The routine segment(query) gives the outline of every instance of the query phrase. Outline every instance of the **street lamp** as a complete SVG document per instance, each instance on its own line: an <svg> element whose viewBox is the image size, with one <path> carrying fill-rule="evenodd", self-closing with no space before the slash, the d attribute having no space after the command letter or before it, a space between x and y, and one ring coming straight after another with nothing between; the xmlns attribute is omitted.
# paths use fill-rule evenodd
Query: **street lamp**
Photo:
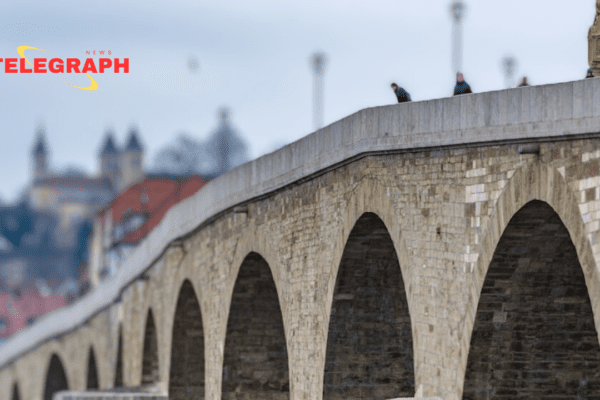
<svg viewBox="0 0 600 400"><path fill-rule="evenodd" d="M450 6L450 12L453 23L453 52L452 50L454 76L456 77L457 73L462 71L462 21L464 17L466 9L466 5L459 0L455 0Z"/></svg>
<svg viewBox="0 0 600 400"><path fill-rule="evenodd" d="M313 119L314 129L317 130L323 126L323 77L325 65L327 60L326 55L322 52L314 52L311 57L311 65L313 69L314 76L313 83Z"/></svg>
<svg viewBox="0 0 600 400"><path fill-rule="evenodd" d="M505 78L505 84L506 88L510 88L514 86L513 81L513 77L517 67L517 61L515 57L506 55L501 62L501 67L503 71Z"/></svg>

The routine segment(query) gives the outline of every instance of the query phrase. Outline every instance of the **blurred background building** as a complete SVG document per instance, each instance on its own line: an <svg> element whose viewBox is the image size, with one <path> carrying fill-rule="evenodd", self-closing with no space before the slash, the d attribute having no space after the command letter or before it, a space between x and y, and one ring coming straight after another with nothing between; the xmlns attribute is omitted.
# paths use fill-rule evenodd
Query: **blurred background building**
<svg viewBox="0 0 600 400"><path fill-rule="evenodd" d="M158 224L170 208L174 205L194 194L206 183L207 179L195 175L183 176L149 175L142 181L130 187L113 200L110 204L99 212L95 221L93 238L91 242L91 252L89 274L89 279L92 286L96 286L103 280L115 274L125 260L133 251L142 239L148 235Z"/></svg>
<svg viewBox="0 0 600 400"><path fill-rule="evenodd" d="M119 150L115 144L113 131L108 130L102 147L98 156L99 172L94 176L88 176L82 173L68 171L62 174L53 173L49 168L49 147L46 143L45 133L42 129L38 130L36 142L33 147L31 157L31 185L28 191L28 201L33 209L53 213L59 217L63 227L73 226L77 222L90 216L100 208L110 202L115 195L130 185L144 178L144 168L143 164L144 152L139 140L137 130L133 127L129 133L129 139L123 150Z"/></svg>
<svg viewBox="0 0 600 400"><path fill-rule="evenodd" d="M30 182L17 204L0 205L0 341L30 324L45 313L69 304L92 287L113 276L137 246L160 222L170 208L194 194L210 180L249 160L247 145L230 122L228 109L223 107L218 112L218 124L204 142L184 133L157 154L153 171L145 171L145 152L137 127L129 128L125 145L120 148L111 129L107 130L98 152L98 171L92 176L75 167L58 172L51 168L50 157L51 150L43 126L38 126L30 157Z"/></svg>
<svg viewBox="0 0 600 400"><path fill-rule="evenodd" d="M77 168L69 168L63 172L56 172L50 166L50 149L43 126L38 126L36 138L31 150L31 162L30 182L24 194L15 205L0 205L0 338L5 337L30 324L43 314L70 303L88 290L88 271L89 245L96 213L110 202L120 190L144 178L144 151L135 128L130 129L127 145L120 151L115 144L112 132L108 132L98 157L99 170L95 176L89 176Z"/></svg>
<svg viewBox="0 0 600 400"><path fill-rule="evenodd" d="M205 141L199 140L190 135L180 134L174 142L161 149L156 156L153 173L147 175L141 182L129 187L98 213L94 226L94 236L92 240L92 249L89 279L92 287L114 275L143 238L149 234L159 223L169 208L191 196L210 180L248 161L248 145L231 123L229 110L223 106L218 112L218 124Z"/></svg>

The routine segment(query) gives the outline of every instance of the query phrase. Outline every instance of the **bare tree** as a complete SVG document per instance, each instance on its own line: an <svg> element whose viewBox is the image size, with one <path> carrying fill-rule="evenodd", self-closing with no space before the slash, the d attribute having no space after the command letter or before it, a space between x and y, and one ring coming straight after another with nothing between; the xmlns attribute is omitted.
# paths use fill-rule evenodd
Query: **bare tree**
<svg viewBox="0 0 600 400"><path fill-rule="evenodd" d="M206 172L208 165L204 165L207 159L207 151L206 144L186 134L181 133L177 138L173 144L168 145L159 151L154 160L154 169L158 172L178 175L197 174L201 174Z"/></svg>
<svg viewBox="0 0 600 400"><path fill-rule="evenodd" d="M180 134L174 143L167 146L160 150L155 158L153 168L156 172L182 175L197 174L207 176L217 176L248 161L248 153L246 141L238 135L229 122L229 111L223 107L219 112L220 124L206 141L201 141L186 134Z"/></svg>

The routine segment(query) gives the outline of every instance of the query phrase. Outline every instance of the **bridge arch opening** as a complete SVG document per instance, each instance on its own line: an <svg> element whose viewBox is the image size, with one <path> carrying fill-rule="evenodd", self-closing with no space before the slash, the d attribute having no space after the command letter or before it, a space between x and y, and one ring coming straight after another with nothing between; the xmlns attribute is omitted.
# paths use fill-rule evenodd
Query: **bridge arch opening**
<svg viewBox="0 0 600 400"><path fill-rule="evenodd" d="M87 380L86 389L99 389L99 382L96 363L95 355L94 351L91 346L88 355L88 361Z"/></svg>
<svg viewBox="0 0 600 400"><path fill-rule="evenodd" d="M405 287L397 255L391 238L383 221L375 213L365 213L358 220L352 230L345 246L337 274L330 316L325 365L323 400L348 398L359 399L384 399L402 397L412 397L415 393L412 331Z"/></svg>
<svg viewBox="0 0 600 400"><path fill-rule="evenodd" d="M67 378L63 365L58 355L54 354L51 357L47 373L44 394L44 400L52 400L54 393L64 390L69 390Z"/></svg>
<svg viewBox="0 0 600 400"><path fill-rule="evenodd" d="M157 383L159 379L159 370L158 347L157 333L152 311L150 308L147 314L145 331L144 342L142 366L142 385Z"/></svg>
<svg viewBox="0 0 600 400"><path fill-rule="evenodd" d="M557 213L547 203L536 200L528 203L511 218L498 243L488 269L481 292L471 338L464 383L463 400L495 398L499 399L528 398L543 399L568 398L588 399L600 396L600 378L597 371L600 366L600 347L589 296L582 268L569 233Z"/></svg>
<svg viewBox="0 0 600 400"><path fill-rule="evenodd" d="M20 400L20 396L19 389L17 384L16 382L13 386L12 395L12 400Z"/></svg>
<svg viewBox="0 0 600 400"><path fill-rule="evenodd" d="M169 386L169 399L173 400L194 399L204 399L205 388L204 333L200 306L192 284L189 280L185 280L179 292L173 324Z"/></svg>
<svg viewBox="0 0 600 400"><path fill-rule="evenodd" d="M267 399L278 400L289 399L289 376L287 348L283 320L276 287L269 265L263 257L253 251L245 257L239 270L232 296L228 320L224 351L222 382L222 398L227 400L240 399Z"/></svg>
<svg viewBox="0 0 600 400"><path fill-rule="evenodd" d="M123 341L122 326L119 326L118 341L118 345L116 357L115 377L114 382L114 388L124 387L123 380L123 354L122 356L123 350Z"/></svg>

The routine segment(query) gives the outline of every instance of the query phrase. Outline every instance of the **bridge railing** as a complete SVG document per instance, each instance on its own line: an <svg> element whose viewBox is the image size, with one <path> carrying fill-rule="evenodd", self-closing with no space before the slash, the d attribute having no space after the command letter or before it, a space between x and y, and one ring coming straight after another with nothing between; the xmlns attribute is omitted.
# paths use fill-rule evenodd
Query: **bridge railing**
<svg viewBox="0 0 600 400"><path fill-rule="evenodd" d="M600 130L600 79L595 78L578 81L540 86L534 86L364 109L284 147L234 169L207 184L194 195L170 209L164 218L142 242L112 279L101 284L78 302L40 318L38 322L8 340L0 349L0 367L48 340L75 329L97 313L118 300L124 288L137 279L157 260L176 239L184 237L198 227L233 207L267 195L288 185L325 172L344 164L368 155L442 148L446 146L469 146L503 141L526 142L576 135L597 134Z"/></svg>

